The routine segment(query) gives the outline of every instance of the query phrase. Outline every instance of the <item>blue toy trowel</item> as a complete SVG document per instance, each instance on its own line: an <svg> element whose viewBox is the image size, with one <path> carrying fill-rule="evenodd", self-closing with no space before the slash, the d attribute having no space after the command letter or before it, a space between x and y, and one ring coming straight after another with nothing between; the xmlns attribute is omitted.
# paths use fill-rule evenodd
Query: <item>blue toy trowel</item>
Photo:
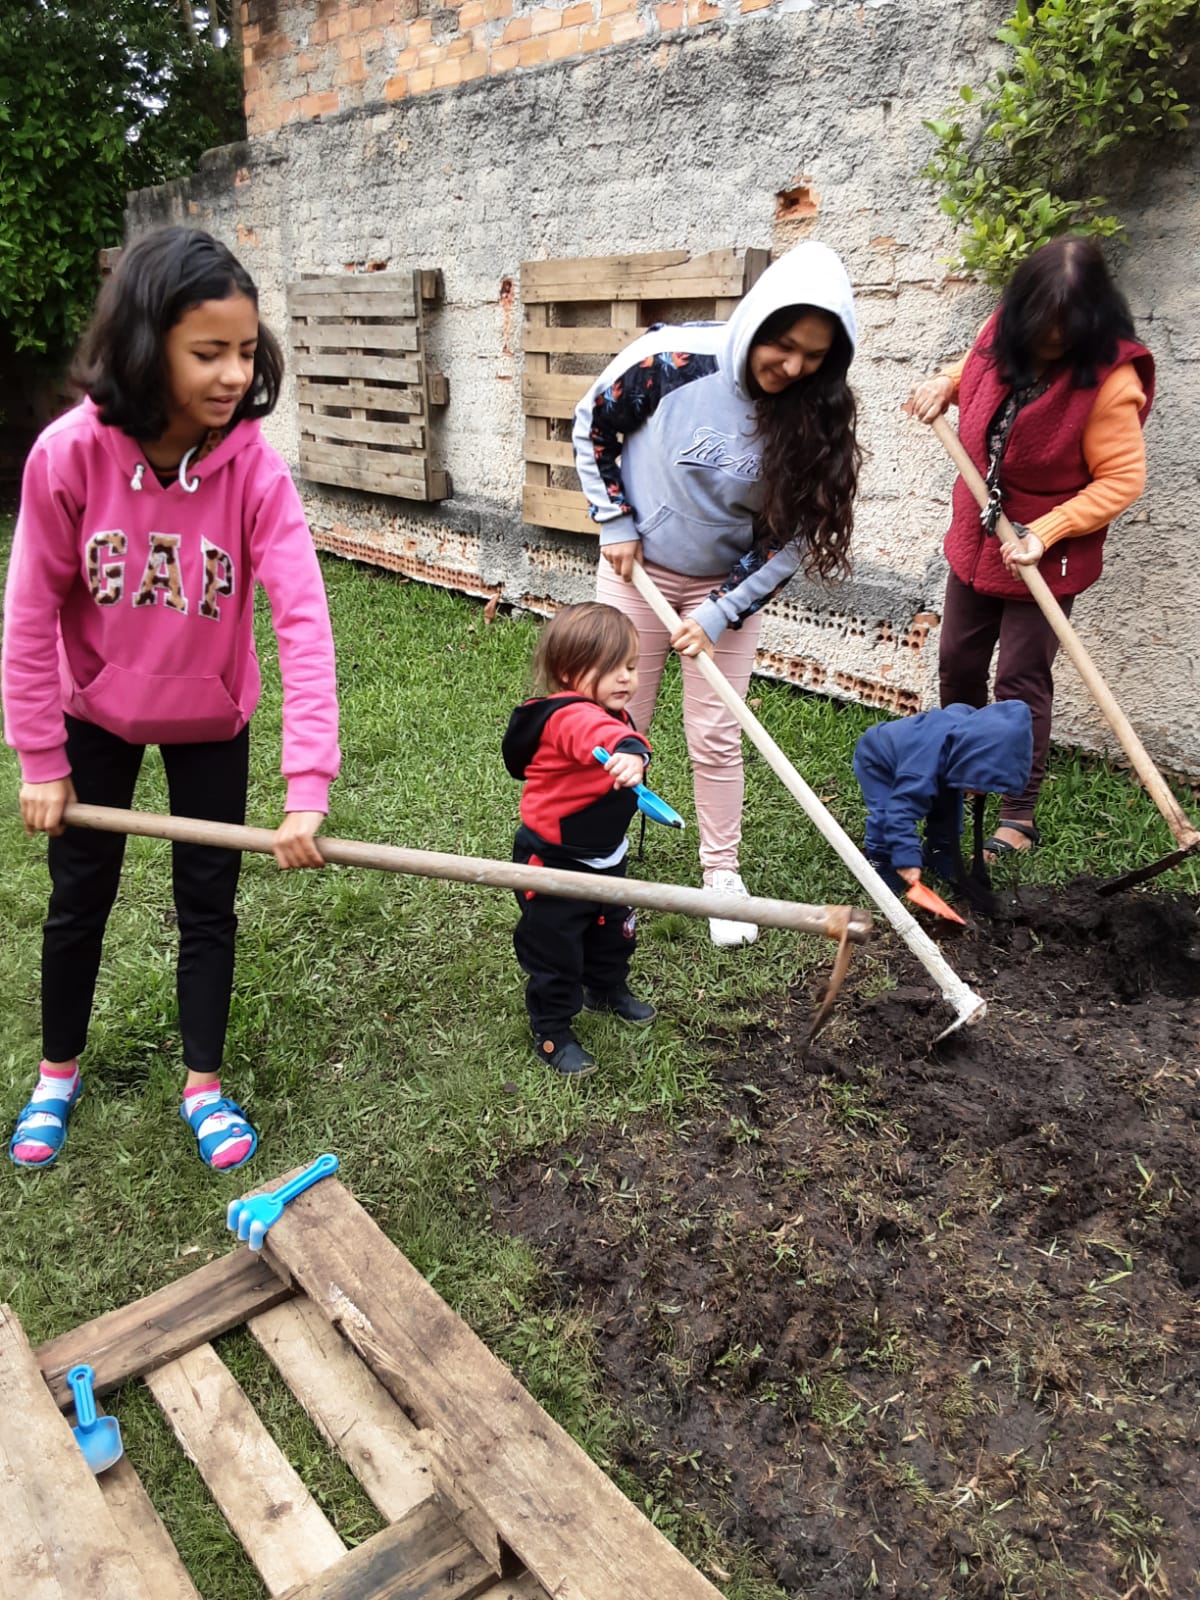
<svg viewBox="0 0 1200 1600"><path fill-rule="evenodd" d="M339 1166L338 1156L324 1153L303 1171L273 1192L230 1201L227 1210L227 1227L254 1252L261 1250L265 1234L281 1215L286 1204L319 1180L336 1172Z"/></svg>
<svg viewBox="0 0 1200 1600"><path fill-rule="evenodd" d="M98 1417L93 1390L94 1370L90 1365L80 1364L71 1368L64 1377L73 1394L77 1422L72 1431L93 1474L100 1474L115 1464L124 1453L118 1420L111 1416Z"/></svg>
<svg viewBox="0 0 1200 1600"><path fill-rule="evenodd" d="M638 809L650 819L664 825L681 829L685 827L685 819L663 799L642 783L632 786L637 800ZM605 765L611 758L609 752L601 747L594 747L593 756L600 764Z"/></svg>

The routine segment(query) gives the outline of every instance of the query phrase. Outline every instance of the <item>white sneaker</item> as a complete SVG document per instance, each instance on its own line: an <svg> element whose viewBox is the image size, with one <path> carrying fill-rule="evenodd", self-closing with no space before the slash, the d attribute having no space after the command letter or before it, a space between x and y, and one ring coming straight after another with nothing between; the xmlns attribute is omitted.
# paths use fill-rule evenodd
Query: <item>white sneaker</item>
<svg viewBox="0 0 1200 1600"><path fill-rule="evenodd" d="M718 947L732 947L755 942L759 929L755 923L715 918L709 918L710 940ZM713 869L704 871L704 885L716 892L746 896L748 892L741 877L737 872L725 869Z"/></svg>

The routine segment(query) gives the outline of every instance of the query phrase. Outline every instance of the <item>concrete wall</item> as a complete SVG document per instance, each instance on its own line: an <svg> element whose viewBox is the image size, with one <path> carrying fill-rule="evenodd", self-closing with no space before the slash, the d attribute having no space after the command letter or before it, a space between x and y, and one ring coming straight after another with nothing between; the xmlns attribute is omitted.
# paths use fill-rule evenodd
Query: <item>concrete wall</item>
<svg viewBox="0 0 1200 1600"><path fill-rule="evenodd" d="M453 475L454 499L433 507L303 485L319 543L476 594L495 594L540 609L590 593L595 542L521 524L521 260L677 248L773 247L817 235L843 253L857 288L862 342L853 370L868 457L859 505L853 581L830 589L796 580L771 608L760 666L802 685L904 711L936 699L936 638L944 571L940 552L952 475L931 434L897 415L912 382L968 343L992 303L987 292L946 276L951 241L919 170L930 144L923 126L996 59L989 35L1006 6L927 0L857 5L840 0L687 0L687 7L612 0L531 7L509 0L427 9L424 0L349 8L312 0L245 6L251 140L211 154L193 179L131 197L130 234L172 219L207 225L234 245L261 286L264 316L283 330L283 285L302 274L371 266L443 268L446 300L431 316L431 363L450 377L451 402L434 430L435 461ZM1200 587L1192 524L1200 385L1196 247L1200 207L1186 153L1141 175L1123 276L1142 330L1160 362L1159 404L1150 429L1151 491L1114 532L1105 579L1077 605L1076 622L1154 754L1170 767L1200 774L1195 623ZM1105 749L1106 730L1067 666L1060 675L1059 739ZM268 432L290 460L297 460L296 409L289 387ZM521 45L546 42L523 62Z"/></svg>

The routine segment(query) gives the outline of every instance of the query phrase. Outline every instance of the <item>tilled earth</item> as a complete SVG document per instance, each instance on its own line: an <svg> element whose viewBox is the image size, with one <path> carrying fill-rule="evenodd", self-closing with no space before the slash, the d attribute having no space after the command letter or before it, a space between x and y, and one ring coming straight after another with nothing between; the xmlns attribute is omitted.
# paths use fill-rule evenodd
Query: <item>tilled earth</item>
<svg viewBox="0 0 1200 1600"><path fill-rule="evenodd" d="M497 1225L537 1244L563 1304L593 1318L604 1391L631 1420L621 1462L665 1500L701 1513L730 1542L749 1544L784 1591L816 1600L866 1595L1113 1600L1200 1593L1200 921L1190 900L1142 892L1107 901L1082 881L1067 889L1025 888L945 947L956 968L990 1003L986 1022L929 1047L950 1013L899 944L883 945L890 977L860 962L827 1033L805 1050L811 994L783 995L758 1027L715 1041L719 1102L680 1128L605 1129L508 1171L492 1193Z"/></svg>

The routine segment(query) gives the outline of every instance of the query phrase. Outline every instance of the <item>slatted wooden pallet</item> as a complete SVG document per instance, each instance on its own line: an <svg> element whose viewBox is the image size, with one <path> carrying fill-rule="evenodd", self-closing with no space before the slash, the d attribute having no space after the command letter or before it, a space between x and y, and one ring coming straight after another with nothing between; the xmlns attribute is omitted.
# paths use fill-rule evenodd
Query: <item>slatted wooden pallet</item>
<svg viewBox="0 0 1200 1600"><path fill-rule="evenodd" d="M261 1257L241 1248L136 1303L106 1314L33 1350L8 1307L0 1307L0 1528L4 1529L0 1593L24 1600L202 1600L127 1456L97 1479L90 1475L62 1413L72 1404L64 1374L81 1359L93 1365L98 1396L138 1377L145 1381L272 1596L300 1600L720 1600L715 1589L668 1543L541 1408L386 1238L342 1185L327 1179L294 1201L269 1234ZM389 1525L349 1552L261 1422L210 1341L244 1322L332 1448L342 1456Z"/></svg>
<svg viewBox="0 0 1200 1600"><path fill-rule="evenodd" d="M447 475L431 465L429 446L430 409L449 398L445 378L426 369L423 306L441 295L441 273L428 272L348 274L303 279L288 286L288 306L291 319L293 364L297 379L300 421L300 464L303 475L313 481L420 500L441 500L451 492Z"/></svg>
<svg viewBox="0 0 1200 1600"><path fill-rule="evenodd" d="M687 320L726 318L770 262L768 251L724 249L693 257L683 250L640 255L527 262L521 266L521 294L525 309L523 337L524 369L522 392L525 427L523 518L529 524L591 534L597 532L577 484L570 427L579 399L608 361L655 321L671 320L685 301Z"/></svg>

